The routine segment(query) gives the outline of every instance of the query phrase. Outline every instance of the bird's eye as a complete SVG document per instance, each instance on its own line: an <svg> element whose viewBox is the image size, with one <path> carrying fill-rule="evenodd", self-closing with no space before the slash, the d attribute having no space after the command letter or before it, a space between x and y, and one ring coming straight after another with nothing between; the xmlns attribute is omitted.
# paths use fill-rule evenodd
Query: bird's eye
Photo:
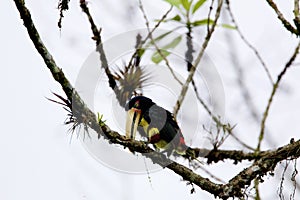
<svg viewBox="0 0 300 200"><path fill-rule="evenodd" d="M139 101L136 101L134 105L135 108L138 108L140 104Z"/></svg>

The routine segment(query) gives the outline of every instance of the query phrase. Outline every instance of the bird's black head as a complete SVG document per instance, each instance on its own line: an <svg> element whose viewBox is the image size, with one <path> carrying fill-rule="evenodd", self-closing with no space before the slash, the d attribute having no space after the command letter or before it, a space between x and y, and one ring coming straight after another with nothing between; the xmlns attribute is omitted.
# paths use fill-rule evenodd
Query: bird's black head
<svg viewBox="0 0 300 200"><path fill-rule="evenodd" d="M151 99L144 96L137 96L133 98L126 104L125 109L127 111L133 108L143 111L147 110L148 109L153 105L155 104Z"/></svg>
<svg viewBox="0 0 300 200"><path fill-rule="evenodd" d="M151 99L148 98L143 96L137 96L133 98L125 105L125 110L127 111L126 130L126 134L127 138L135 139L135 133L136 135L137 128L143 117L143 116L150 108L154 104Z"/></svg>

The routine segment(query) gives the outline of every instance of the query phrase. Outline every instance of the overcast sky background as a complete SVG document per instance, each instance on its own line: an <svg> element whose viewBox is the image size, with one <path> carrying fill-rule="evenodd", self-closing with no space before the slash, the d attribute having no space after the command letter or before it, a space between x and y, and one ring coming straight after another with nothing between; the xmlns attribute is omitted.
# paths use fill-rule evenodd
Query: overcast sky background
<svg viewBox="0 0 300 200"><path fill-rule="evenodd" d="M67 113L59 106L48 101L46 97L54 98L51 91L62 94L60 87L53 79L29 38L13 1L1 1L0 19L2 26L0 41L0 50L2 70L0 74L1 100L1 113L0 117L2 126L0 144L0 199L8 200L27 199L35 200L40 199L48 200L53 199L61 200L70 199L78 200L111 199L142 199L214 199L211 195L195 186L197 193L190 195L191 186L186 186L179 176L165 169L151 174L150 182L147 174L137 175L123 173L113 170L99 162L90 155L75 136L70 143L70 135L63 124ZM218 28L208 48L207 52L217 69L223 82L226 97L225 102L226 116L233 124L237 124L236 130L241 133L240 137L250 144L256 144L259 127L251 118L238 91L235 74L230 61L230 52L238 52L236 59L245 71L245 78L258 111L262 113L271 91L271 87L262 68L251 50L248 49L235 32L232 32L235 49L231 50L226 42L228 30ZM26 0L26 4L31 12L33 19L42 39L58 64L63 70L71 82L75 83L81 67L94 48L94 42L90 39L91 33L85 14L81 12L78 1L71 1L70 8L63 20L63 28L61 32L57 27L58 16L57 1L53 0L45 1ZM284 29L271 8L262 0L253 0L249 1L232 1L232 9L242 31L250 42L255 45L267 64L274 79L291 56L297 43L297 39ZM283 78L282 85L275 97L267 123L271 135L267 135L277 145L287 144L292 137L299 140L299 118L300 110L299 103L300 71L299 64L293 66ZM146 27L137 7L137 1L106 1L90 1L89 6L97 24L103 28L102 33L104 41L130 30ZM230 163L220 163L208 167L218 176L228 179L248 164L234 166ZM158 0L145 1L145 7L150 20L158 19L169 6ZM276 192L279 185L278 177L267 176L262 191L263 199L278 199ZM292 1L280 1L278 5L288 19L292 19ZM238 145L233 141L226 144L226 148L236 149ZM292 185L286 184L286 195L290 194ZM264 142L263 149L271 147L270 143ZM280 165L276 171L280 176L283 169ZM226 17L222 16L221 20L226 21Z"/></svg>

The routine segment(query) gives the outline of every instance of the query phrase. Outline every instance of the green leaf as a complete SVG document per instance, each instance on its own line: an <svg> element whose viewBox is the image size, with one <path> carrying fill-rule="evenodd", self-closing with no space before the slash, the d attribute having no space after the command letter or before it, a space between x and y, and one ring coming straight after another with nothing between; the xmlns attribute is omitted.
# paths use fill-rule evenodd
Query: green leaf
<svg viewBox="0 0 300 200"><path fill-rule="evenodd" d="M162 50L160 51L161 53L161 54L160 54L156 51L153 55L152 54L151 60L156 64L160 63L163 59L163 58L168 56L170 53L170 52L166 50ZM161 56L161 55L162 54L163 56Z"/></svg>
<svg viewBox="0 0 300 200"><path fill-rule="evenodd" d="M220 26L224 28L236 30L238 28L236 26L228 24L221 24Z"/></svg>
<svg viewBox="0 0 300 200"><path fill-rule="evenodd" d="M159 41L173 32L173 30L169 31L166 31L168 32L164 33L153 39L155 43L156 42ZM150 43L152 44L154 42L151 41Z"/></svg>
<svg viewBox="0 0 300 200"><path fill-rule="evenodd" d="M97 120L100 127L104 126L106 121L107 120L103 120L103 114L100 114L98 111L97 113Z"/></svg>
<svg viewBox="0 0 300 200"><path fill-rule="evenodd" d="M187 0L181 0L181 4L182 4L186 11L189 11L191 4L192 3Z"/></svg>
<svg viewBox="0 0 300 200"><path fill-rule="evenodd" d="M153 38L154 42L155 42L159 41L163 39L170 34L176 31L179 27L177 27L160 35L155 38ZM153 45L153 41L151 40L145 45L145 49L152 45Z"/></svg>
<svg viewBox="0 0 300 200"><path fill-rule="evenodd" d="M179 36L177 37L172 41L168 44L163 47L162 49L166 49L175 48L180 42L182 38L182 36Z"/></svg>
<svg viewBox="0 0 300 200"><path fill-rule="evenodd" d="M175 16L169 20L176 21L181 21L181 17L178 15Z"/></svg>
<svg viewBox="0 0 300 200"><path fill-rule="evenodd" d="M178 8L180 8L181 2L181 0L163 0L165 1L169 3L169 4Z"/></svg>
<svg viewBox="0 0 300 200"><path fill-rule="evenodd" d="M204 2L205 4L206 0L199 0L194 6L192 11L193 15L203 4Z"/></svg>
<svg viewBox="0 0 300 200"><path fill-rule="evenodd" d="M199 20L192 22L191 23L192 26L201 26L214 23L214 20L210 19L209 20L207 19L201 19L203 20Z"/></svg>
<svg viewBox="0 0 300 200"><path fill-rule="evenodd" d="M172 52L167 51L167 49L172 49L176 47L180 42L182 38L182 36L179 36L174 39L168 44L164 46L160 49L161 54L157 51L152 55L151 60L156 64L160 63L163 59L163 58L168 56Z"/></svg>
<svg viewBox="0 0 300 200"><path fill-rule="evenodd" d="M168 19L163 20L163 22L176 21L181 21L181 19L180 15L177 15L173 17ZM157 22L161 21L161 19L155 19L155 22Z"/></svg>

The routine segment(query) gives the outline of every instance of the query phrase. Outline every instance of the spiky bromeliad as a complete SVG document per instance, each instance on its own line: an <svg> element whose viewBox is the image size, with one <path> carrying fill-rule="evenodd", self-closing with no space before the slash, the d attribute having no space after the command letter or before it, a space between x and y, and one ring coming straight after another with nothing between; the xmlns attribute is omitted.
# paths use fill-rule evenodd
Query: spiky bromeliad
<svg viewBox="0 0 300 200"><path fill-rule="evenodd" d="M135 139L136 132L139 126L141 127L139 131L142 136L147 137L149 142L153 144L156 148L160 149L164 149L168 154L174 153L174 155L183 155L188 148L185 143L184 138L180 129L175 119L171 113L163 108L157 105L150 99L146 97L142 96L136 96L130 100L127 104L125 108L127 112L126 131L126 135L128 138Z"/></svg>

